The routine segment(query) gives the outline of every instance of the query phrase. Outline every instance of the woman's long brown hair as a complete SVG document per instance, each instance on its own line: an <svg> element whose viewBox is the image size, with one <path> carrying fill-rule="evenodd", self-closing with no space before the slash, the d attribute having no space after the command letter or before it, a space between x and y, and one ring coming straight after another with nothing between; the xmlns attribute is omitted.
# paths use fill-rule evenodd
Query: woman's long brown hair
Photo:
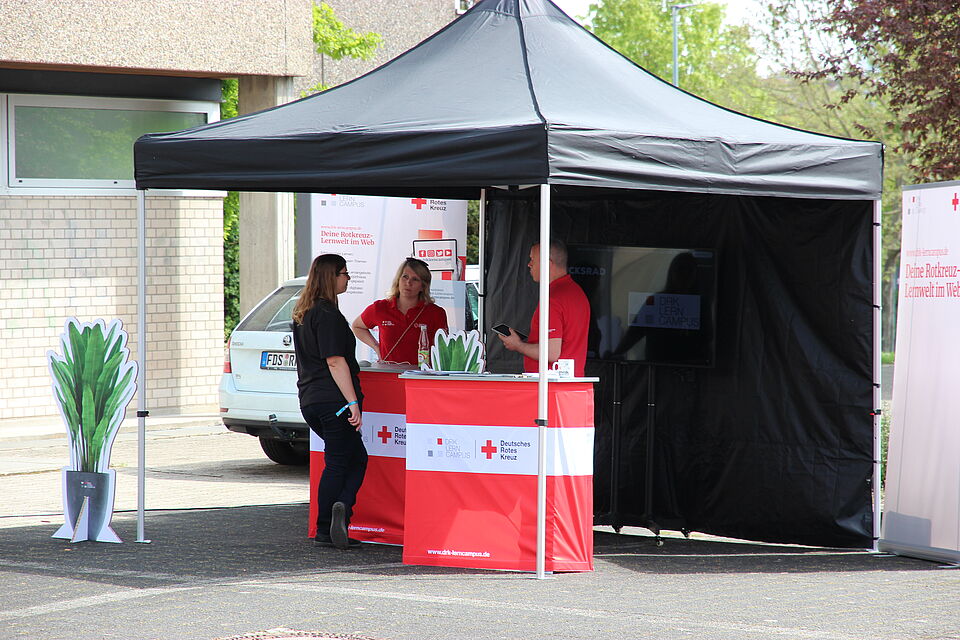
<svg viewBox="0 0 960 640"><path fill-rule="evenodd" d="M316 257L312 262L304 288L293 310L292 317L297 324L302 324L304 314L321 298L337 306L337 274L346 269L346 260L338 254L323 254Z"/></svg>

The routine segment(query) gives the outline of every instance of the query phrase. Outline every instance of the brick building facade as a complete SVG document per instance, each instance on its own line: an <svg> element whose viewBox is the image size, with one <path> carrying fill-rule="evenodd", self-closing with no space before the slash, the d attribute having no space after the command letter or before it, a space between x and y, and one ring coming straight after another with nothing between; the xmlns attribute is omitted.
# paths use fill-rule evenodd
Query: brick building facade
<svg viewBox="0 0 960 640"><path fill-rule="evenodd" d="M137 274L136 239L136 201L135 197L12 196L0 198L0 358L7 362L9 375L0 377L0 419L34 417L56 414L46 356L47 349L61 350L57 342L67 316L85 320L121 318L129 334L131 352L136 353ZM161 410L208 409L217 405L217 389L223 356L223 283L222 202L220 197L194 198L152 198L147 230L148 335L149 405Z"/></svg>

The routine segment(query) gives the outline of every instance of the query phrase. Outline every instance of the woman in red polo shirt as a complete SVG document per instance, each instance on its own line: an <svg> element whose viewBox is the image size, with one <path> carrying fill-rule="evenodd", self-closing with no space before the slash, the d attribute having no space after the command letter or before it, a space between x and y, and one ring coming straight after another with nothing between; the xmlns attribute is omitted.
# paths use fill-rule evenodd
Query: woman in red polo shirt
<svg viewBox="0 0 960 640"><path fill-rule="evenodd" d="M378 300L366 308L353 322L352 328L357 338L378 352L382 362L417 364L417 353L421 325L425 326L429 343L432 347L435 333L439 329L448 329L446 313L442 308L435 304L430 294L431 273L426 263L414 258L407 258L401 265L393 282L387 298ZM379 327L379 342L370 330L374 327Z"/></svg>

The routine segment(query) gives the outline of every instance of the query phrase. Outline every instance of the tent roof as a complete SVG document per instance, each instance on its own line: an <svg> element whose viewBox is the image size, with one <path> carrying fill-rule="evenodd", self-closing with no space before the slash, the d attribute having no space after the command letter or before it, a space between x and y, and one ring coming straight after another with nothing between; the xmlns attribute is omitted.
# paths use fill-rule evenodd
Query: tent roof
<svg viewBox="0 0 960 640"><path fill-rule="evenodd" d="M544 184L625 189L678 190L732 194L875 200L881 192L882 146L878 143L834 138L765 122L710 104L653 76L600 41L547 0L483 0L459 18L412 49L366 75L322 93L272 109L184 131L143 136L135 145L135 175L138 188L189 188L477 198L480 188L498 185Z"/></svg>

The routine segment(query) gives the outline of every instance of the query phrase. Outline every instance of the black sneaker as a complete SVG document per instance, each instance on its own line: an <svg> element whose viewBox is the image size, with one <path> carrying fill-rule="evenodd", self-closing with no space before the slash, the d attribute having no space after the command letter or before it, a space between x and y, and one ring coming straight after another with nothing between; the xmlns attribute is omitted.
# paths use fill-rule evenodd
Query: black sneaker
<svg viewBox="0 0 960 640"><path fill-rule="evenodd" d="M349 541L345 517L345 504L342 502L335 502L332 507L332 516L330 528L330 537L335 547L342 549L349 549Z"/></svg>
<svg viewBox="0 0 960 640"><path fill-rule="evenodd" d="M334 548L334 545L329 535L321 535L319 534L314 538L316 547L317 546Z"/></svg>
<svg viewBox="0 0 960 640"><path fill-rule="evenodd" d="M333 542L330 536L319 534L314 538L316 546L332 548L336 546ZM348 538L348 548L353 549L362 545L361 541L352 538Z"/></svg>

